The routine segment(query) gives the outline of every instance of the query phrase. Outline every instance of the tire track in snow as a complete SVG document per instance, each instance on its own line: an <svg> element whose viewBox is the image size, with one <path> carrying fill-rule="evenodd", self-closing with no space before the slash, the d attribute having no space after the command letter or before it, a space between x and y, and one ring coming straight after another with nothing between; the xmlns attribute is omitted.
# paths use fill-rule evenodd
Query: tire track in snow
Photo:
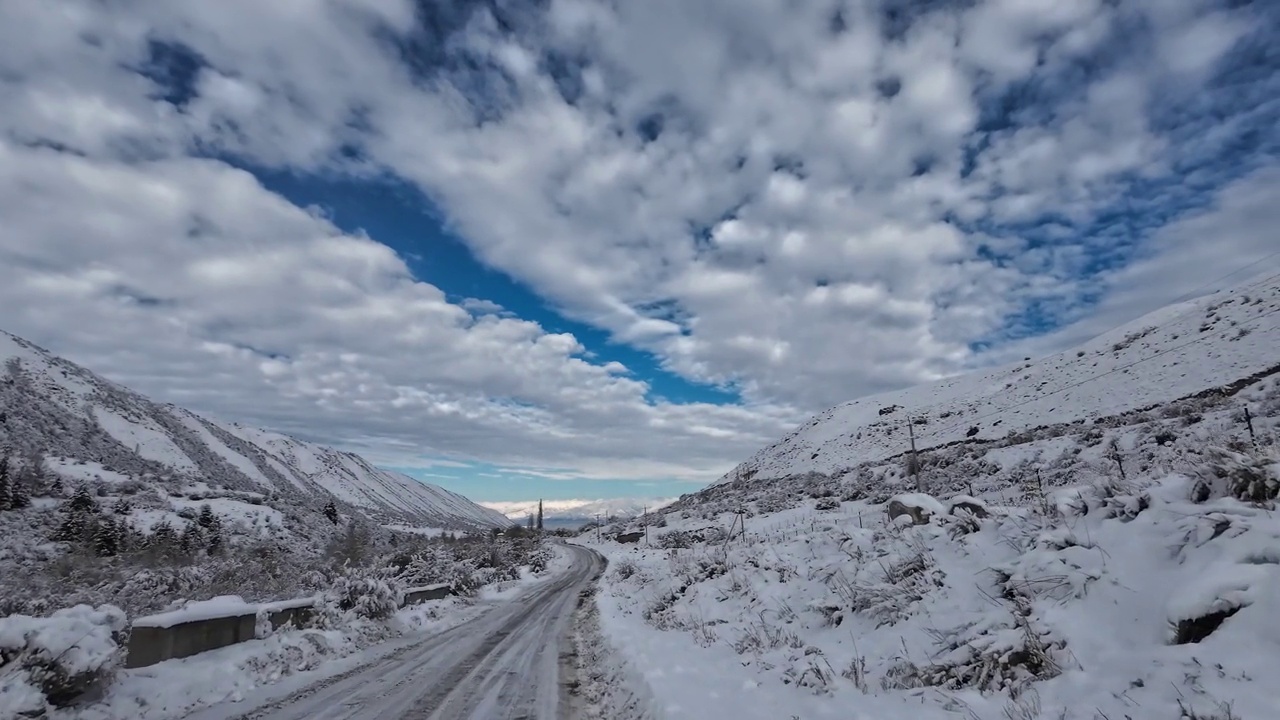
<svg viewBox="0 0 1280 720"><path fill-rule="evenodd" d="M565 546L574 555L572 565L564 574L478 617L373 662L328 679L269 704L249 710L229 707L222 720L559 720L559 649L582 588L594 580L602 559L586 549ZM201 717L211 717L207 709Z"/></svg>

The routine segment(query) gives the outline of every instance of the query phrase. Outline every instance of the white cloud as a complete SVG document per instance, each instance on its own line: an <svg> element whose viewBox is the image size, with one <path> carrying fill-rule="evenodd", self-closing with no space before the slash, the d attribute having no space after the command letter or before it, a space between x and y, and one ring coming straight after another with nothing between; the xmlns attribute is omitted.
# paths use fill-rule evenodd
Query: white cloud
<svg viewBox="0 0 1280 720"><path fill-rule="evenodd" d="M159 0L127 4L12 0L0 8L0 194L1 324L165 398L272 426L364 446L403 463L424 452L567 470L570 476L707 478L780 432L799 414L869 392L938 377L989 359L969 349L1033 301L1069 306L1091 283L1077 277L1089 254L1081 242L1038 245L999 226L1048 216L1081 223L1118 200L1131 177L1168 177L1174 148L1151 119L1151 105L1174 91L1192 93L1248 28L1248 10L1206 13L1197 0L1149 0L1131 4L998 0L919 10L910 24L892 24L876 2L730 0L618 3L555 0L545 9L478 10L446 38L422 35L409 0L298 2ZM299 171L394 172L434 197L479 258L529 286L568 315L656 354L667 368L691 379L740 386L749 402L742 406L652 404L624 366L593 362L575 337L551 333L480 297L451 303L439 289L414 280L396 254L264 191L250 175L190 154L220 152ZM1113 288L1096 321L1150 306L1169 276L1186 272L1163 247L1194 247L1177 258L1210 252L1178 237L1175 225L1147 244L1156 259L1090 282ZM147 63L148 40L180 43L203 58L190 100L176 108L134 69ZM1234 232L1217 238L1212 260L1255 247L1255 236ZM1036 100L993 122L989 108L1007 90ZM392 38L416 40L416 74L393 51ZM1258 174L1247 185L1262 196L1280 184L1273 174ZM1124 34L1136 18L1153 32L1146 46ZM470 60L446 67L428 57L444 48ZM459 5L441 3L441 14L467 17ZM553 77L548 57L564 59Z"/></svg>
<svg viewBox="0 0 1280 720"><path fill-rule="evenodd" d="M1193 299L1258 277L1273 276L1280 268L1274 229L1280 226L1280 208L1275 201L1276 188L1280 186L1280 168L1262 169L1225 187L1216 204L1163 227L1153 237L1146 253L1131 264L1102 277L1107 292L1100 306L1087 317L1056 332L1001 348L997 358L1012 360L1028 355L1040 355L1067 348L1171 303Z"/></svg>

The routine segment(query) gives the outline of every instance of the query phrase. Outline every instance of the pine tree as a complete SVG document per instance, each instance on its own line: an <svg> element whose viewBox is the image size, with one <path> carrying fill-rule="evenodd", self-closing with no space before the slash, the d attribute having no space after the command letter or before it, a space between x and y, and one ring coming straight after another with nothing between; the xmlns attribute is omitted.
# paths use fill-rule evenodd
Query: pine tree
<svg viewBox="0 0 1280 720"><path fill-rule="evenodd" d="M10 508L15 510L28 507L31 503L30 498L25 488L21 484L15 483L11 486Z"/></svg>
<svg viewBox="0 0 1280 720"><path fill-rule="evenodd" d="M223 537L220 526L210 529L207 541L206 550L209 555L217 555L221 553L224 545Z"/></svg>
<svg viewBox="0 0 1280 720"><path fill-rule="evenodd" d="M335 504L331 499L326 505L323 510L324 515L334 524L337 525L339 521L339 514Z"/></svg>
<svg viewBox="0 0 1280 720"><path fill-rule="evenodd" d="M115 534L118 540L118 549L120 554L133 549L137 546L138 535L128 523L119 517L111 521L115 529Z"/></svg>
<svg viewBox="0 0 1280 720"><path fill-rule="evenodd" d="M199 549L203 548L206 544L204 535L199 525L188 523L181 535L178 544L179 551L184 558L192 558L197 554Z"/></svg>
<svg viewBox="0 0 1280 720"><path fill-rule="evenodd" d="M173 526L165 519L153 526L151 535L147 539L145 543L149 552L157 558L168 559L173 557L177 553L178 535Z"/></svg>
<svg viewBox="0 0 1280 720"><path fill-rule="evenodd" d="M527 520L527 530L533 531L535 527L535 523L534 514L530 513Z"/></svg>
<svg viewBox="0 0 1280 720"><path fill-rule="evenodd" d="M105 519L97 522L93 532L92 542L95 553L102 557L110 557L119 553L121 541L116 524L111 519Z"/></svg>
<svg viewBox="0 0 1280 720"><path fill-rule="evenodd" d="M542 531L544 527L543 518L543 502L540 498L538 505L537 517L536 522L536 531Z"/></svg>
<svg viewBox="0 0 1280 720"><path fill-rule="evenodd" d="M67 502L68 511L75 513L87 514L96 513L98 509L96 502L89 492L87 486L81 484L71 499Z"/></svg>
<svg viewBox="0 0 1280 720"><path fill-rule="evenodd" d="M87 515L64 506L64 515L62 521L52 537L53 541L76 543L84 540L87 532Z"/></svg>
<svg viewBox="0 0 1280 720"><path fill-rule="evenodd" d="M200 526L206 530L210 529L216 520L217 519L213 512L211 506L206 503L201 506L201 510L197 521Z"/></svg>
<svg viewBox="0 0 1280 720"><path fill-rule="evenodd" d="M112 512L117 515L128 515L132 510L132 506L128 499L121 497L112 505Z"/></svg>
<svg viewBox="0 0 1280 720"><path fill-rule="evenodd" d="M0 511L8 510L13 508L12 499L12 487L9 474L7 457L0 457Z"/></svg>

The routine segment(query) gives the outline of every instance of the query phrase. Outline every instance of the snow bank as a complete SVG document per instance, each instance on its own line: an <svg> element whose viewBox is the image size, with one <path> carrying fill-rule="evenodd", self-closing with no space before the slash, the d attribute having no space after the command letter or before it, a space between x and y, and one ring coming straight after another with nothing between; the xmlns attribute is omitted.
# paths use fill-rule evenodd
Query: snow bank
<svg viewBox="0 0 1280 720"><path fill-rule="evenodd" d="M138 618L131 623L135 627L168 628L181 624L220 618L256 615L260 605L247 603L240 596L226 595L204 600L184 602L179 608L162 613Z"/></svg>
<svg viewBox="0 0 1280 720"><path fill-rule="evenodd" d="M126 620L123 610L107 605L96 607L79 605L57 611L47 618L12 615L0 619L0 717L9 717L8 712L41 713L49 707L68 704L89 690L106 682L117 665L120 655L118 642Z"/></svg>

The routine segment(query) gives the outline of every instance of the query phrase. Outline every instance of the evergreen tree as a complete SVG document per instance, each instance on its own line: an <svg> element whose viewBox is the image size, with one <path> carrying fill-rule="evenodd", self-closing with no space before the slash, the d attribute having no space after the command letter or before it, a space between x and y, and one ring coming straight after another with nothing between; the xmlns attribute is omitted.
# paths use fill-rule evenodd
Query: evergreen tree
<svg viewBox="0 0 1280 720"><path fill-rule="evenodd" d="M89 514L96 513L98 509L95 501L85 485L80 485L71 499L67 502L67 507L70 512L84 514Z"/></svg>
<svg viewBox="0 0 1280 720"><path fill-rule="evenodd" d="M329 519L331 523L337 525L339 521L339 514L335 504L331 499L325 506L323 510L324 515Z"/></svg>
<svg viewBox="0 0 1280 720"><path fill-rule="evenodd" d="M220 524L209 529L207 541L206 550L209 555L220 555L224 546L223 536Z"/></svg>
<svg viewBox="0 0 1280 720"><path fill-rule="evenodd" d="M172 525L165 519L153 526L151 534L145 543L149 552L157 558L167 559L172 557L177 553L178 534Z"/></svg>
<svg viewBox="0 0 1280 720"><path fill-rule="evenodd" d="M10 508L15 510L27 507L31 504L29 496L22 484L15 483L11 485L10 494Z"/></svg>
<svg viewBox="0 0 1280 720"><path fill-rule="evenodd" d="M138 545L138 535L129 524L119 517L109 521L113 524L118 542L118 549L120 554L133 549Z"/></svg>
<svg viewBox="0 0 1280 720"><path fill-rule="evenodd" d="M203 533L199 525L188 523L181 535L178 544L178 548L182 557L190 559L195 556L201 548L207 544Z"/></svg>
<svg viewBox="0 0 1280 720"><path fill-rule="evenodd" d="M209 530L217 519L212 510L211 506L207 502L201 506L201 510L197 521L201 528Z"/></svg>
<svg viewBox="0 0 1280 720"><path fill-rule="evenodd" d="M543 516L543 503L540 498L538 505L537 517L536 524L536 530L541 531L544 529Z"/></svg>
<svg viewBox="0 0 1280 720"><path fill-rule="evenodd" d="M76 543L85 539L88 530L87 523L87 514L73 509L68 505L64 505L63 519L52 537L53 541Z"/></svg>
<svg viewBox="0 0 1280 720"><path fill-rule="evenodd" d="M131 503L125 498L121 497L112 505L112 512L117 515L128 515L132 509Z"/></svg>
<svg viewBox="0 0 1280 720"><path fill-rule="evenodd" d="M0 511L12 509L12 487L9 474L7 457L0 457Z"/></svg>
<svg viewBox="0 0 1280 720"><path fill-rule="evenodd" d="M93 532L92 542L95 553L103 558L117 555L120 549L121 539L118 533L118 526L111 519L105 519L97 522Z"/></svg>
<svg viewBox="0 0 1280 720"><path fill-rule="evenodd" d="M531 531L534 530L535 525L534 514L530 513L527 520L527 529Z"/></svg>

